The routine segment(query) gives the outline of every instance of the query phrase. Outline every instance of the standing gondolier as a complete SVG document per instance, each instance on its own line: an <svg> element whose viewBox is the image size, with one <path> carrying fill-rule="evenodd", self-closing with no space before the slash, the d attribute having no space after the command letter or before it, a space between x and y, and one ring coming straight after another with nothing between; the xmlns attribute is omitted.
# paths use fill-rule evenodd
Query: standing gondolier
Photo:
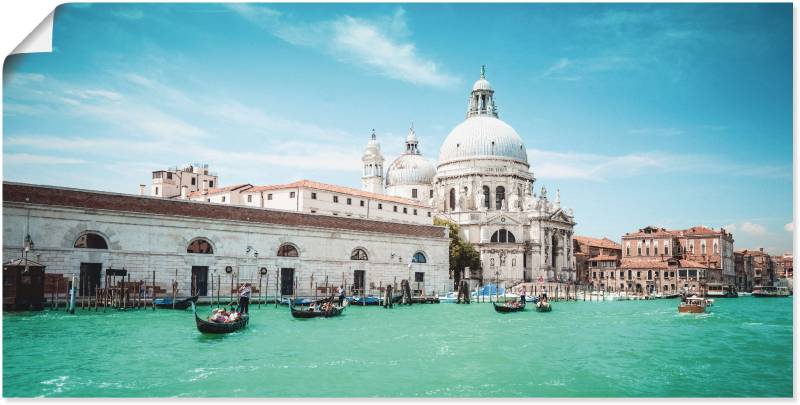
<svg viewBox="0 0 800 405"><path fill-rule="evenodd" d="M252 290L250 283L244 283L239 289L239 312L242 314L249 314L249 302Z"/></svg>
<svg viewBox="0 0 800 405"><path fill-rule="evenodd" d="M338 306L342 307L345 297L345 291L343 287L344 286L339 286L338 291Z"/></svg>
<svg viewBox="0 0 800 405"><path fill-rule="evenodd" d="M526 299L526 289L524 285L523 285L519 293L520 295L520 302L523 304L521 305L525 305Z"/></svg>

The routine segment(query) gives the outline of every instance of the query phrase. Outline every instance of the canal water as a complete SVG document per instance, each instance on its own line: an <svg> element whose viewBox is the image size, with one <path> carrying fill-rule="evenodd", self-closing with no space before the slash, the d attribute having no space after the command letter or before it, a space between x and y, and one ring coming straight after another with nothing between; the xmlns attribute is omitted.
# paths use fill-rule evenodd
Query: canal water
<svg viewBox="0 0 800 405"><path fill-rule="evenodd" d="M191 311L155 310L99 313L78 311L76 315L52 311L3 315L3 395L7 397L241 397L629 397L792 396L792 299L760 299L744 297L736 299L719 299L707 315L677 314L677 300L605 302L556 302L551 313L537 313L530 308L522 313L496 314L490 304L452 305L418 305L385 309L378 307L350 307L340 318L293 320L287 307L252 306L250 327L241 332L225 336L203 336L196 330Z"/></svg>

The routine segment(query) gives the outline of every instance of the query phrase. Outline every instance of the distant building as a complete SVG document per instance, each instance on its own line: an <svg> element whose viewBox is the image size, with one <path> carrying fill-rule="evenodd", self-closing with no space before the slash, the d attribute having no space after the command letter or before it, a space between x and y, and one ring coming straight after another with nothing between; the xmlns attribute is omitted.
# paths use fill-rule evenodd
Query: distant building
<svg viewBox="0 0 800 405"><path fill-rule="evenodd" d="M183 200L187 198L193 201L207 202L234 205L243 205L242 193L252 188L252 184L240 184L219 188L210 188L196 191L187 195L182 193Z"/></svg>
<svg viewBox="0 0 800 405"><path fill-rule="evenodd" d="M576 273L578 281L582 283L590 283L594 281L599 286L597 276L598 272L611 271L615 270L619 266L622 253L622 249L620 245L606 237L601 239L583 236L573 236L573 247Z"/></svg>
<svg viewBox="0 0 800 405"><path fill-rule="evenodd" d="M433 223L433 210L427 205L415 200L394 196L369 192L347 187L306 180L279 185L256 186L242 191L241 205L255 207L343 217L429 225Z"/></svg>
<svg viewBox="0 0 800 405"><path fill-rule="evenodd" d="M763 248L759 248L759 250L741 250L742 254L746 257L750 257L753 268L753 287L762 286L770 286L774 285L775 279L775 274L774 263L771 256L765 252Z"/></svg>
<svg viewBox="0 0 800 405"><path fill-rule="evenodd" d="M163 170L157 170L152 172L151 196L166 198L173 198L180 197L184 192L184 195L203 190L212 189L219 185L217 175L208 171L208 164L194 164L185 166L180 169L176 167ZM145 185L140 185L140 195L145 195Z"/></svg>
<svg viewBox="0 0 800 405"><path fill-rule="evenodd" d="M709 282L720 283L731 285L735 285L735 277L734 250L733 246L734 242L732 235L723 228L716 230L702 226L696 226L683 230L675 230L671 231L677 238L678 243L682 246L685 258L704 264L709 268Z"/></svg>
<svg viewBox="0 0 800 405"><path fill-rule="evenodd" d="M693 227L683 230L671 230L649 226L622 236L622 257L620 268L625 270L623 282L612 284L649 292L672 292L683 289L699 291L700 287L706 283L716 283L735 284L736 278L733 250L733 236L723 229L717 230L700 226Z"/></svg>
<svg viewBox="0 0 800 405"><path fill-rule="evenodd" d="M752 291L754 284L753 285L754 275L753 264L751 255L747 255L741 251L734 252L734 260L735 276L736 280L735 284L737 291Z"/></svg>

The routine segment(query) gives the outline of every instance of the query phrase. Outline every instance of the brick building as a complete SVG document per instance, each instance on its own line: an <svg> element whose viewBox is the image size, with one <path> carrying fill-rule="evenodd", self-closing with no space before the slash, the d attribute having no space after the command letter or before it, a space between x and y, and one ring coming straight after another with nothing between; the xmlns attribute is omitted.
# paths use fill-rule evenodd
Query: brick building
<svg viewBox="0 0 800 405"><path fill-rule="evenodd" d="M752 264L753 272L753 287L762 286L773 286L776 278L775 273L774 263L771 256L765 252L763 248L759 248L759 250L742 250L741 252L745 258L749 258Z"/></svg>
<svg viewBox="0 0 800 405"><path fill-rule="evenodd" d="M603 271L611 271L619 267L622 251L621 246L615 242L607 238L601 239L583 236L573 236L573 244L574 258L575 262L573 267L576 269L577 280L581 283L590 283L598 270Z"/></svg>
<svg viewBox="0 0 800 405"><path fill-rule="evenodd" d="M741 250L734 252L734 258L735 276L736 280L735 284L737 291L752 291L754 284L754 271L753 267L752 256L744 254Z"/></svg>

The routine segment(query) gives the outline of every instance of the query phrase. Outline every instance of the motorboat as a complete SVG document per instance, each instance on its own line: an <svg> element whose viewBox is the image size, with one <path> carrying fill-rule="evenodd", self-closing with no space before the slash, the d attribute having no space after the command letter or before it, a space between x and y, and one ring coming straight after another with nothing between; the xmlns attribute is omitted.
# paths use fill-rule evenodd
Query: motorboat
<svg viewBox="0 0 800 405"><path fill-rule="evenodd" d="M678 313L706 313L707 303L706 299L694 295L694 296L686 298L679 303L678 308Z"/></svg>

